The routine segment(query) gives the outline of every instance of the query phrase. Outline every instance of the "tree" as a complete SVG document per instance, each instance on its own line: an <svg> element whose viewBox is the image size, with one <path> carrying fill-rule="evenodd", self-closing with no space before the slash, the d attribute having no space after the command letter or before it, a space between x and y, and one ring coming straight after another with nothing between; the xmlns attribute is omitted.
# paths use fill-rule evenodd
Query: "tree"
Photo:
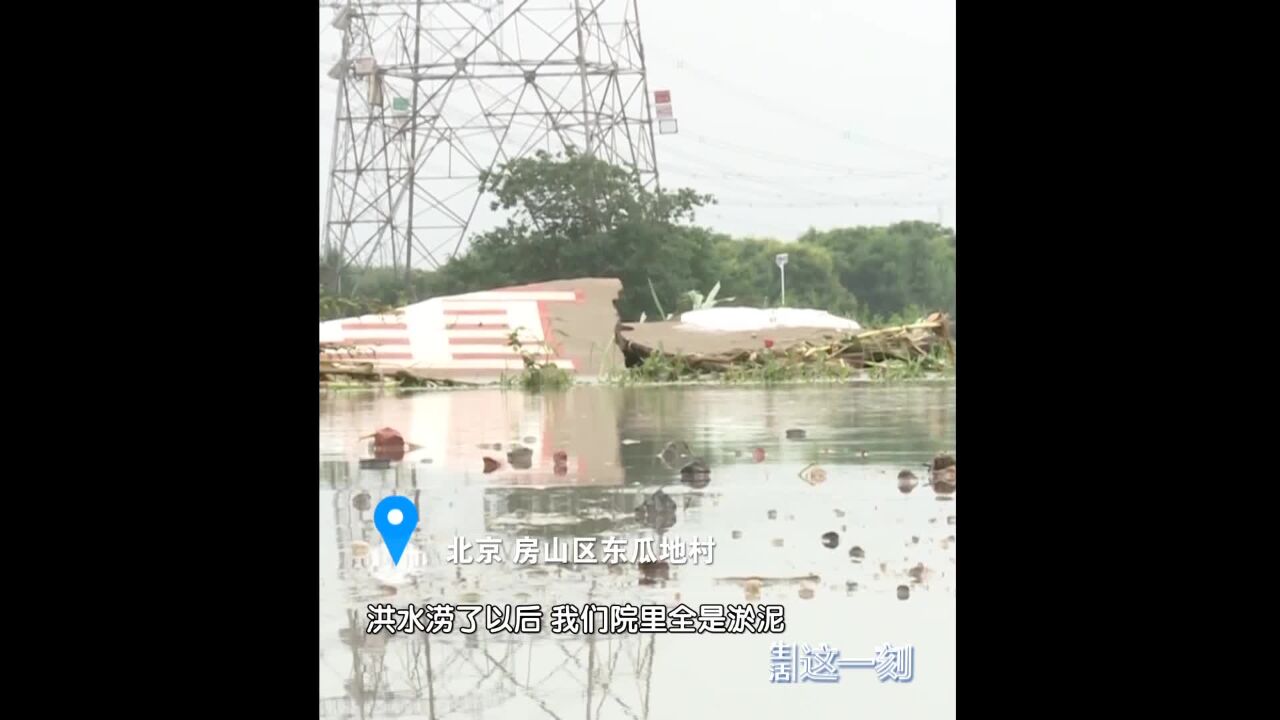
<svg viewBox="0 0 1280 720"><path fill-rule="evenodd" d="M810 231L800 238L801 245L822 247L830 252L841 284L857 296L864 311L873 316L885 316L899 313L910 307L946 310L954 316L956 303L955 290L956 260L954 231L934 224L921 222L904 222L885 227L865 227L845 228L822 232Z"/></svg>
<svg viewBox="0 0 1280 720"><path fill-rule="evenodd" d="M786 270L788 282L787 305L791 307L808 307L825 309L836 314L853 315L857 305L855 298L839 283L831 253L819 246L758 239L735 240L724 238L717 247L726 268L722 291L738 298L739 304L761 307L775 307L781 304L781 275L775 263L775 255L788 252L789 260Z"/></svg>
<svg viewBox="0 0 1280 720"><path fill-rule="evenodd" d="M649 192L640 188L628 171L591 157L572 154L554 157L542 151L533 157L518 159L481 178L482 190L496 196L490 207L515 212L506 225L474 237L467 253L446 263L440 270L440 288L450 293L576 277L619 277L624 291L617 304L622 318L637 319L641 312L654 312L649 286L651 279L659 297L675 306L677 298L690 289L715 283L717 257L710 232L683 224L694 219L694 210L714 200L686 188L672 192Z"/></svg>

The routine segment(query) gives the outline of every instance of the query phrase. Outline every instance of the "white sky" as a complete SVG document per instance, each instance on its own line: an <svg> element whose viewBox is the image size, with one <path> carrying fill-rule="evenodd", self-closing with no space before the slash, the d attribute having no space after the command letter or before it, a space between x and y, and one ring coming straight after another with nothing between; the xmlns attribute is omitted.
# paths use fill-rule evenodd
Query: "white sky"
<svg viewBox="0 0 1280 720"><path fill-rule="evenodd" d="M955 0L640 0L639 8L651 90L670 89L680 133L657 136L657 155L663 188L688 187L715 195L721 204L699 214L699 223L736 236L767 236L790 241L811 226L821 229L919 219L956 225L956 55ZM340 35L328 25L332 10L320 10L321 200L327 189L336 82L324 76L340 52Z"/></svg>

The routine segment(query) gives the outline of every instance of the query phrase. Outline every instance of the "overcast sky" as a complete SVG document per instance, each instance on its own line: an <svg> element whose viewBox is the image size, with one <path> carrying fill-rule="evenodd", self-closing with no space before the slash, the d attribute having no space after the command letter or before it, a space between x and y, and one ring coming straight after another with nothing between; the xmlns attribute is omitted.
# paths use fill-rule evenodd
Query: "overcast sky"
<svg viewBox="0 0 1280 720"><path fill-rule="evenodd" d="M699 214L699 223L733 235L793 239L809 227L826 228L920 219L956 226L956 50L955 0L639 0L641 27L646 50L650 90L670 89L679 134L657 136L657 156L663 188L689 187L715 195L721 204ZM324 76L341 49L339 32L327 26L333 11L320 10L321 152L320 182L322 198L327 185L336 82Z"/></svg>

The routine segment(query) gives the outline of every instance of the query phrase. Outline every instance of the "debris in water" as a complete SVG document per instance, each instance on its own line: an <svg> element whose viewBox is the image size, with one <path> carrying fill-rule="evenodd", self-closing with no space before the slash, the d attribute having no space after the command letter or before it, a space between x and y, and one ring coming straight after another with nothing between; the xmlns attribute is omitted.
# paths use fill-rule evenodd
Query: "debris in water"
<svg viewBox="0 0 1280 720"><path fill-rule="evenodd" d="M825 482L827 478L826 471L815 464L810 464L800 471L799 476L804 481L812 486L816 486Z"/></svg>
<svg viewBox="0 0 1280 720"><path fill-rule="evenodd" d="M842 518L846 516L846 512L840 509L835 509L834 511L837 518Z"/></svg>
<svg viewBox="0 0 1280 720"><path fill-rule="evenodd" d="M773 520L777 519L777 511L775 510L769 510L768 513L768 519Z"/></svg>
<svg viewBox="0 0 1280 720"><path fill-rule="evenodd" d="M857 591L858 587L858 583L854 581L846 581L846 589L848 593L852 593Z"/></svg>
<svg viewBox="0 0 1280 720"><path fill-rule="evenodd" d="M621 442L623 446L630 445L639 444L640 441L632 439L623 439Z"/></svg>
<svg viewBox="0 0 1280 720"><path fill-rule="evenodd" d="M741 539L743 533L739 530L733 530L731 534L732 539Z"/></svg>
<svg viewBox="0 0 1280 720"><path fill-rule="evenodd" d="M524 470L530 469L532 465L532 449L518 446L507 452L507 459L512 468Z"/></svg>
<svg viewBox="0 0 1280 720"><path fill-rule="evenodd" d="M660 561L658 562L649 562L639 563L640 576L639 585L652 586L669 580L670 572L670 568L667 562Z"/></svg>
<svg viewBox="0 0 1280 720"><path fill-rule="evenodd" d="M832 549L836 548L839 543L839 534L833 531L829 531L822 535L822 541L825 547Z"/></svg>
<svg viewBox="0 0 1280 720"><path fill-rule="evenodd" d="M908 573L915 583L922 583L927 575L928 572L923 563L919 563L909 570Z"/></svg>
<svg viewBox="0 0 1280 720"><path fill-rule="evenodd" d="M910 590L909 586L905 585L900 585L897 589L897 598L900 600L907 600L910 595Z"/></svg>
<svg viewBox="0 0 1280 720"><path fill-rule="evenodd" d="M673 526L676 521L676 502L668 495L660 489L653 494L647 497L644 501L635 511L636 519L647 527L657 530L664 530Z"/></svg>
<svg viewBox="0 0 1280 720"><path fill-rule="evenodd" d="M806 439L806 431L802 429L793 428L786 430L786 438L793 440Z"/></svg>
<svg viewBox="0 0 1280 720"><path fill-rule="evenodd" d="M854 546L849 550L849 555L853 562L860 563L865 559L865 552L860 546Z"/></svg>
<svg viewBox="0 0 1280 720"><path fill-rule="evenodd" d="M692 458L692 454L687 443L683 441L673 441L668 443L659 456L668 467L673 468L679 468L686 464Z"/></svg>
<svg viewBox="0 0 1280 720"><path fill-rule="evenodd" d="M799 590L799 597L802 599L811 599L814 597L815 593L813 589L804 587Z"/></svg>
<svg viewBox="0 0 1280 720"><path fill-rule="evenodd" d="M371 500L370 495L366 492L361 492L352 499L352 504L357 510L366 511L371 507Z"/></svg>
<svg viewBox="0 0 1280 720"><path fill-rule="evenodd" d="M764 461L766 457L766 453L764 449L760 447L756 447L752 452L752 458L755 463L759 463Z"/></svg>
<svg viewBox="0 0 1280 720"><path fill-rule="evenodd" d="M948 495L956 492L956 461L953 456L946 454L940 454L932 461L932 484L935 492L939 494Z"/></svg>
<svg viewBox="0 0 1280 720"><path fill-rule="evenodd" d="M483 458L484 468L484 474L492 473L500 467L502 463L487 456Z"/></svg>
<svg viewBox="0 0 1280 720"><path fill-rule="evenodd" d="M556 464L566 464L568 459L567 454L564 450L558 450L553 454L553 459Z"/></svg>
<svg viewBox="0 0 1280 720"><path fill-rule="evenodd" d="M371 447L375 458L385 460L401 460L406 452L407 444L400 432L390 427L385 427L378 430L373 434L364 437L361 439L372 439Z"/></svg>
<svg viewBox="0 0 1280 720"><path fill-rule="evenodd" d="M909 470L902 470L898 475L898 489L904 494L908 494L918 486L919 482L917 476Z"/></svg>
<svg viewBox="0 0 1280 720"><path fill-rule="evenodd" d="M692 487L697 488L702 488L709 484L710 480L710 471L708 466L704 462L699 459L695 459L681 468L681 480Z"/></svg>
<svg viewBox="0 0 1280 720"><path fill-rule="evenodd" d="M918 544L920 539L919 536L912 536L911 540L912 544Z"/></svg>
<svg viewBox="0 0 1280 720"><path fill-rule="evenodd" d="M781 538L774 538L771 542L772 546L777 547L783 547L785 541Z"/></svg>

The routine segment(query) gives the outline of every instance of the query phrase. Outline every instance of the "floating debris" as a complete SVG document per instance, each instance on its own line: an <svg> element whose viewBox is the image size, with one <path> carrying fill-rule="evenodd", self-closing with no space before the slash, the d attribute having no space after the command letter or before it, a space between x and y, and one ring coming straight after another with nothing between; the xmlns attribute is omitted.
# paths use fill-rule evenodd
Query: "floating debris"
<svg viewBox="0 0 1280 720"><path fill-rule="evenodd" d="M518 446L507 452L507 460L513 469L527 470L531 468L532 464L532 449Z"/></svg>
<svg viewBox="0 0 1280 720"><path fill-rule="evenodd" d="M858 591L858 583L854 581L846 581L846 592L851 593Z"/></svg>
<svg viewBox="0 0 1280 720"><path fill-rule="evenodd" d="M670 577L670 567L668 563L663 561L649 562L639 563L640 576L639 585L652 586L662 582L668 581Z"/></svg>
<svg viewBox="0 0 1280 720"><path fill-rule="evenodd" d="M919 536L912 536L911 541L912 544L918 544L920 540Z"/></svg>
<svg viewBox="0 0 1280 720"><path fill-rule="evenodd" d="M928 572L923 563L919 563L908 571L908 575L912 578L915 583L922 583L928 573Z"/></svg>
<svg viewBox="0 0 1280 720"><path fill-rule="evenodd" d="M673 526L676 521L676 502L668 495L660 489L653 494L647 497L644 501L635 511L636 519L647 527L657 530L664 530Z"/></svg>
<svg viewBox="0 0 1280 720"><path fill-rule="evenodd" d="M733 530L731 534L732 538L736 540L742 538L742 531L738 530Z"/></svg>
<svg viewBox="0 0 1280 720"><path fill-rule="evenodd" d="M768 519L773 520L777 519L777 511L775 510L769 510L768 513Z"/></svg>
<svg viewBox="0 0 1280 720"><path fill-rule="evenodd" d="M833 531L829 531L822 535L822 541L824 546L830 549L833 549L837 547L839 543L839 534Z"/></svg>
<svg viewBox="0 0 1280 720"><path fill-rule="evenodd" d="M865 557L865 552L860 546L855 546L850 549L849 554L850 558L856 563L861 563Z"/></svg>
<svg viewBox="0 0 1280 720"><path fill-rule="evenodd" d="M909 586L905 585L901 585L897 587L897 598L900 600L907 600L910 595L910 590Z"/></svg>
<svg viewBox="0 0 1280 720"><path fill-rule="evenodd" d="M898 484L898 488L902 494L908 494L914 490L918 485L919 481L916 475L909 470L903 470L897 475Z"/></svg>
<svg viewBox="0 0 1280 720"><path fill-rule="evenodd" d="M815 464L810 464L800 471L799 477L811 486L815 486L824 483L827 478L827 474L825 470Z"/></svg>
<svg viewBox="0 0 1280 720"><path fill-rule="evenodd" d="M371 505L371 496L366 492L361 492L352 498L352 504L357 510L366 511L370 509Z"/></svg>
<svg viewBox="0 0 1280 720"><path fill-rule="evenodd" d="M956 461L953 456L946 454L940 454L933 459L931 471L932 475L932 486L937 494L951 494L956 492Z"/></svg>
<svg viewBox="0 0 1280 720"><path fill-rule="evenodd" d="M483 458L484 468L484 473L487 474L494 472L501 467L501 463L487 456Z"/></svg>
<svg viewBox="0 0 1280 720"><path fill-rule="evenodd" d="M799 590L799 598L807 600L813 598L815 594L814 589L805 587Z"/></svg>
<svg viewBox="0 0 1280 720"><path fill-rule="evenodd" d="M686 464L692 458L692 454L687 443L683 441L673 441L668 443L659 456L668 467L673 468L679 468Z"/></svg>
<svg viewBox="0 0 1280 720"><path fill-rule="evenodd" d="M805 430L796 428L787 429L785 434L787 439L796 440L805 439L807 435Z"/></svg>
<svg viewBox="0 0 1280 720"><path fill-rule="evenodd" d="M702 488L709 484L710 480L710 469L705 463L699 459L695 459L681 468L681 480L692 487L697 488Z"/></svg>
<svg viewBox="0 0 1280 720"><path fill-rule="evenodd" d="M763 462L766 458L766 453L764 449L760 447L756 447L752 452L752 458L755 463L759 463Z"/></svg>
<svg viewBox="0 0 1280 720"><path fill-rule="evenodd" d="M639 444L640 441L632 439L622 439L621 444L625 446Z"/></svg>

